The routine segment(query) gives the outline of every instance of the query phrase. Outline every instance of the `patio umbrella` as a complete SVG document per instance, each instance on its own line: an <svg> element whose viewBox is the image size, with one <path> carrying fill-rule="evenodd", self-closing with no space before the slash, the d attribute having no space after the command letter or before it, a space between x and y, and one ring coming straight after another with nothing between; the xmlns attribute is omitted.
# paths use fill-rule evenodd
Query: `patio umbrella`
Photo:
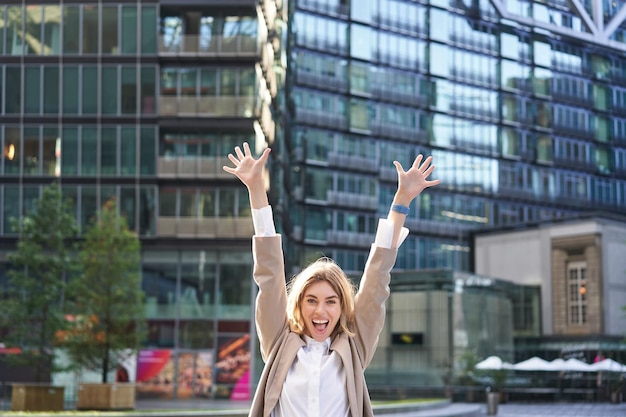
<svg viewBox="0 0 626 417"><path fill-rule="evenodd" d="M571 371L586 372L590 372L594 370L591 367L591 365L574 358L570 358L564 362L564 371Z"/></svg>
<svg viewBox="0 0 626 417"><path fill-rule="evenodd" d="M538 357L532 357L528 359L513 365L513 369L521 371L551 371L555 370L551 362L545 360Z"/></svg>
<svg viewBox="0 0 626 417"><path fill-rule="evenodd" d="M498 356L491 356L476 364L475 368L482 370L491 370L508 369L512 369L512 365L510 363L502 361Z"/></svg>
<svg viewBox="0 0 626 417"><path fill-rule="evenodd" d="M626 366L612 359L609 358L589 365L592 370L597 371L622 372L626 372Z"/></svg>

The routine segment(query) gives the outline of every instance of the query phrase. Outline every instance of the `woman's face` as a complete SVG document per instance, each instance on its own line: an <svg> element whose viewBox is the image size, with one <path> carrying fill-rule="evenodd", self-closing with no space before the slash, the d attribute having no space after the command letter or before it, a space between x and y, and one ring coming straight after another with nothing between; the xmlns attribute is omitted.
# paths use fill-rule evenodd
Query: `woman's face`
<svg viewBox="0 0 626 417"><path fill-rule="evenodd" d="M341 305L339 297L328 282L324 281L318 281L313 284L306 290L300 307L305 326L305 334L317 341L324 341L330 336L337 325L341 316Z"/></svg>

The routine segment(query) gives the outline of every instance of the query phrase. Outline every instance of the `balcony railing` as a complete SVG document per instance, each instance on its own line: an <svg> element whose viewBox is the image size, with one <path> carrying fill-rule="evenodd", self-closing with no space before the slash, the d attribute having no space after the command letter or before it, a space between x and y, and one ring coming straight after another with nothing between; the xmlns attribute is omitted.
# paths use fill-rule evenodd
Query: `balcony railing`
<svg viewBox="0 0 626 417"><path fill-rule="evenodd" d="M255 98L246 96L223 96L219 97L211 96L159 96L159 114L163 116L191 115L192 116L213 116L244 117L249 118L259 116L255 114Z"/></svg>
<svg viewBox="0 0 626 417"><path fill-rule="evenodd" d="M204 238L249 238L254 234L253 225L251 217L226 218L228 217L210 218L180 217L173 217L159 216L157 226L158 230L156 234L160 237L170 236L177 237Z"/></svg>
<svg viewBox="0 0 626 417"><path fill-rule="evenodd" d="M231 175L225 172L222 167L230 164L228 157L202 157L170 156L160 156L158 160L158 176L162 178L208 178L215 179L232 177Z"/></svg>
<svg viewBox="0 0 626 417"><path fill-rule="evenodd" d="M246 36L213 36L183 35L175 37L161 35L159 38L159 55L187 56L260 56L261 52L261 44L257 38Z"/></svg>

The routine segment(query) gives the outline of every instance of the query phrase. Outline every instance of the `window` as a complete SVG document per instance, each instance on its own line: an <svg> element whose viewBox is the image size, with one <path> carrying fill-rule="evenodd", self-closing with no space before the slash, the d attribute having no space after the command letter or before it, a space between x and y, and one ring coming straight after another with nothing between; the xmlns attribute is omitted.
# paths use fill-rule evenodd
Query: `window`
<svg viewBox="0 0 626 417"><path fill-rule="evenodd" d="M586 314L587 300L586 294L587 290L586 285L586 262L570 262L567 267L568 280L567 278L568 292L569 324L577 325L581 325L587 322Z"/></svg>

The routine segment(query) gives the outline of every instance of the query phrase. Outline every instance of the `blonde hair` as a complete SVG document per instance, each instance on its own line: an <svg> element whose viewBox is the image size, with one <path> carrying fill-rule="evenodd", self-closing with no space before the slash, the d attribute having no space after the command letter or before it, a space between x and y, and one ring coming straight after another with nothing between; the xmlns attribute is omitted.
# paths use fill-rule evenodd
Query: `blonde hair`
<svg viewBox="0 0 626 417"><path fill-rule="evenodd" d="M304 334L305 326L301 311L301 306L306 290L312 285L318 282L327 282L339 298L341 309L341 314L339 322L331 334L331 338L340 333L344 332L351 336L355 335L350 329L352 328L354 319L354 303L355 287L340 267L330 258L323 257L312 263L298 274L292 278L287 287L288 294L287 305L287 314L291 330L300 335Z"/></svg>

